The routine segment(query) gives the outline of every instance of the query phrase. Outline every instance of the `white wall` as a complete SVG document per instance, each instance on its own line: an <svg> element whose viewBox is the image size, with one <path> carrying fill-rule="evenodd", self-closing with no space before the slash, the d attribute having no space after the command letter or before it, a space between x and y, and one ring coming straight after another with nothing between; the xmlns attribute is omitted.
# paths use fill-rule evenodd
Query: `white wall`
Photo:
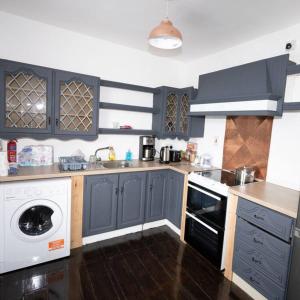
<svg viewBox="0 0 300 300"><path fill-rule="evenodd" d="M154 87L162 85L179 86L183 83L182 73L183 63L175 61L169 58L161 58L148 53L114 44L106 41L97 39L59 28L19 17L6 13L0 12L0 58L7 59L76 72L86 74L98 76L104 79ZM100 135L95 142L86 142L78 140L67 142L52 139L44 141L35 141L31 139L20 139L18 145L19 150L25 145L36 144L50 144L55 146L55 159L62 155L69 155L79 147L87 157L94 152L96 148L112 144L116 148L117 159L123 159L128 148L132 149L134 158L138 158L138 136ZM135 113L105 110L100 113L100 127L112 127L112 122L117 120L120 124L128 123L139 129L150 129L152 122L150 114ZM147 106L152 106L152 94L137 93L120 90L100 88L100 99L107 102L121 103L134 105ZM107 153L103 153L102 157L107 160Z"/></svg>
<svg viewBox="0 0 300 300"><path fill-rule="evenodd" d="M197 87L199 74L205 73L285 53L284 47L287 40L297 40L297 49L291 53L291 59L300 63L300 24L260 38L203 58L188 64L181 63L168 58L157 57L150 54L48 25L0 12L0 58L8 59L61 69L98 76L104 79L151 86L169 85L182 87L192 85ZM300 165L296 153L300 153L299 136L296 131L299 126L300 113L286 113L284 117L275 119L272 136L269 163L268 180L275 183L282 184L291 188L300 189ZM79 147L88 157L98 147L111 145L115 147L118 159L123 159L128 148L132 149L135 159L138 154L138 136L100 135L95 142L86 142L78 140L67 142L52 139L41 142L45 144L55 145L55 158L61 155L69 155ZM221 167L226 119L223 117L208 117L206 120L204 138L194 140L199 143L198 153L212 153L214 165ZM114 121L121 123L129 123L136 128L151 128L151 117L144 114L113 111L102 111L100 117L100 127L111 127ZM135 94L120 90L108 89L101 88L101 100L109 102L151 106L152 100L148 94L140 93ZM287 89L288 100L300 101L300 80L294 80L290 78ZM158 149L161 145L172 144L177 149L185 148L185 142L176 140L166 140L157 142ZM20 139L19 144L19 150L23 145L42 143L29 139ZM280 141L284 141L285 147L279 147ZM102 158L107 158L107 154L103 154Z"/></svg>
<svg viewBox="0 0 300 300"><path fill-rule="evenodd" d="M186 67L186 80L185 85L191 85L198 86L198 75L258 60L278 55L285 54L285 45L287 41L296 40L296 50L290 53L290 59L300 64L300 23L298 25L276 32L209 56L190 63ZM267 180L274 183L283 185L295 189L300 189L300 162L299 158L300 148L300 135L299 130L300 126L300 113L285 113L283 117L274 119L270 151ZM207 118L204 138L199 142L204 152L213 152L215 164L220 166L222 161L223 151L223 144L225 128L225 118ZM286 92L286 101L300 101L300 77L289 77ZM215 136L220 136L218 148L213 146Z"/></svg>

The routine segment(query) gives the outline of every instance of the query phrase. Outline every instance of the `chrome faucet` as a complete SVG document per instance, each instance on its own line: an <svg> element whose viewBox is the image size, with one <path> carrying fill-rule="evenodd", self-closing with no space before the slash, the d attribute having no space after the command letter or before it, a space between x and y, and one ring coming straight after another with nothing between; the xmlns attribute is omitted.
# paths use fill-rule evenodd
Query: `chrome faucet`
<svg viewBox="0 0 300 300"><path fill-rule="evenodd" d="M112 148L111 146L106 146L108 147L99 148L96 150L94 156L95 154L96 161L101 161L101 157L97 158L97 153L102 150L108 150Z"/></svg>

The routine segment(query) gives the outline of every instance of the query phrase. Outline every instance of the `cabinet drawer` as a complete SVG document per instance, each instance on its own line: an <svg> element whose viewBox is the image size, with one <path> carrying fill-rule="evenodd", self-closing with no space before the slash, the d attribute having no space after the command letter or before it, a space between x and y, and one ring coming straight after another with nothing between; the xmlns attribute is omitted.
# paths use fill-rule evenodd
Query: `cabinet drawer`
<svg viewBox="0 0 300 300"><path fill-rule="evenodd" d="M233 271L257 290L262 294L268 299L273 300L279 300L284 299L285 295L285 289L281 287L276 284L270 279L259 272L254 268L249 265L241 259L238 258L234 260Z"/></svg>
<svg viewBox="0 0 300 300"><path fill-rule="evenodd" d="M235 242L238 246L240 241L246 243L249 248L254 249L261 252L275 260L283 266L287 266L289 262L290 252L290 245L285 242L280 240L273 236L254 226L250 224L246 221L240 218L237 218L237 222Z"/></svg>
<svg viewBox="0 0 300 300"><path fill-rule="evenodd" d="M287 276L288 264L284 265L278 261L272 256L265 253L259 250L255 247L244 242L238 239L235 245L235 258L245 260L248 264L264 274L269 278L270 278L276 283L284 288L287 280Z"/></svg>
<svg viewBox="0 0 300 300"><path fill-rule="evenodd" d="M293 219L284 215L267 208L244 199L240 197L238 204L237 215L250 222L256 225L286 241L289 241L291 236L291 232L294 221Z"/></svg>

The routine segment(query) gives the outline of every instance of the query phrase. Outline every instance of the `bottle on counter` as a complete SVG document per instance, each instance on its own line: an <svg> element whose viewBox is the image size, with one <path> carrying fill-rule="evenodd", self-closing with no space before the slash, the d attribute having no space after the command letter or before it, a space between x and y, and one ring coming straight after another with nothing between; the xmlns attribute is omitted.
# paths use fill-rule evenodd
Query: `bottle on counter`
<svg viewBox="0 0 300 300"><path fill-rule="evenodd" d="M110 147L109 150L109 159L110 161L114 161L116 158L115 152L113 147Z"/></svg>
<svg viewBox="0 0 300 300"><path fill-rule="evenodd" d="M132 153L130 149L128 149L127 153L126 151L125 160L128 161L132 161Z"/></svg>
<svg viewBox="0 0 300 300"><path fill-rule="evenodd" d="M15 139L11 139L7 144L7 159L9 163L16 163L17 161L17 140Z"/></svg>

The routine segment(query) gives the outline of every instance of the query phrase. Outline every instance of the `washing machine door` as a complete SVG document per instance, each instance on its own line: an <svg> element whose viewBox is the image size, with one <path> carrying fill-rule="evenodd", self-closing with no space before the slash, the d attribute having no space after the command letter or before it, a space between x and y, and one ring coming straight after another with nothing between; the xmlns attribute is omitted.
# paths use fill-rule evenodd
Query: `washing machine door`
<svg viewBox="0 0 300 300"><path fill-rule="evenodd" d="M41 199L42 200L36 200L30 201L26 203L17 210L14 214L11 221L11 228L14 233L20 238L24 240L37 241L47 238L54 234L60 227L63 221L63 215L61 210L59 206L55 203L53 201Z"/></svg>

